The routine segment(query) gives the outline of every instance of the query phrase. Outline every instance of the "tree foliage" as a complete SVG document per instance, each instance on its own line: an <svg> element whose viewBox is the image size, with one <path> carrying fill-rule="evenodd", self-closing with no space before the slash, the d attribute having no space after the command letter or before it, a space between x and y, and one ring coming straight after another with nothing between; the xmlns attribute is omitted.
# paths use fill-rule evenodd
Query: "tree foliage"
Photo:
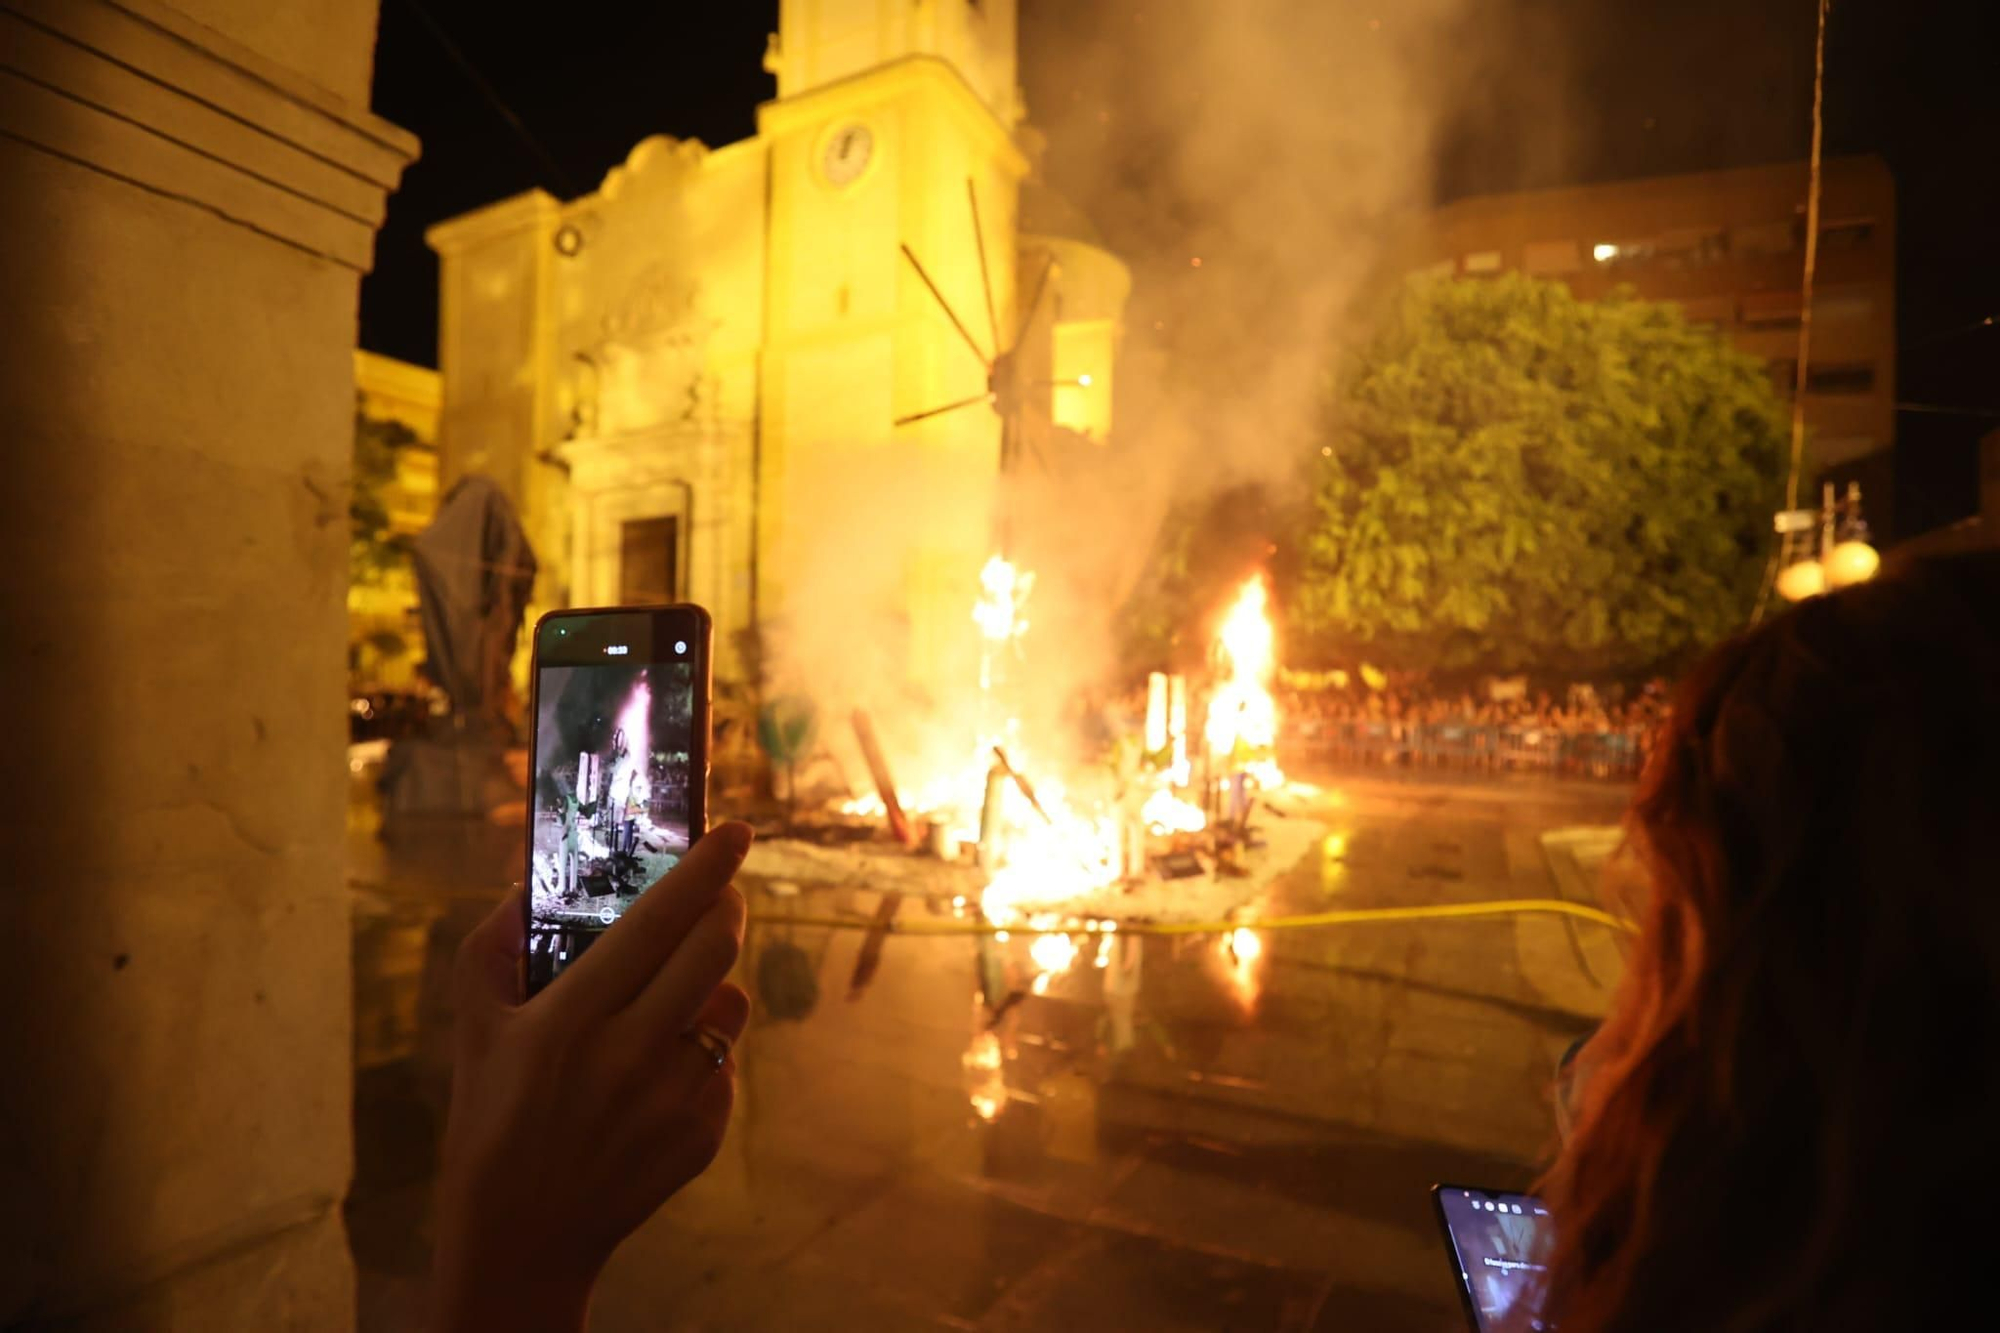
<svg viewBox="0 0 2000 1333"><path fill-rule="evenodd" d="M401 422L369 417L357 394L349 512L350 520L350 583L362 587L379 586L388 572L400 568L407 559L407 545L393 532L387 494L396 482L400 451L421 442L413 430Z"/></svg>
<svg viewBox="0 0 2000 1333"><path fill-rule="evenodd" d="M1118 612L1120 671L1128 677L1160 669L1192 670L1204 661L1213 621L1248 576L1263 570L1277 582L1281 601L1294 576L1302 505L1280 499L1264 485L1246 482L1215 492L1190 493L1168 511L1156 535L1141 577Z"/></svg>
<svg viewBox="0 0 2000 1333"><path fill-rule="evenodd" d="M1743 625L1758 588L1785 447L1786 419L1760 363L1683 318L1677 308L1620 292L1597 302L1578 301L1563 285L1512 274L1483 282L1421 277L1410 282L1328 392L1297 622L1324 653L1412 669L1535 669L1583 674L1639 671L1670 664Z"/></svg>

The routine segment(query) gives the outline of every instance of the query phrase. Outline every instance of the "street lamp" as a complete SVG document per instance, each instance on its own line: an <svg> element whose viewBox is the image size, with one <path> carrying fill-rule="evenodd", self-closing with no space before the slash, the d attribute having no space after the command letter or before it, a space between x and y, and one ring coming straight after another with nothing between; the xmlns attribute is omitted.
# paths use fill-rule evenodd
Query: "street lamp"
<svg viewBox="0 0 2000 1333"><path fill-rule="evenodd" d="M1858 482L1850 482L1845 497L1837 501L1833 483L1824 484L1821 508L1785 511L1775 516L1774 526L1784 541L1787 559L1776 581L1777 591L1789 601L1798 601L1871 579L1880 567L1880 555L1869 542L1869 531L1861 511L1861 492Z"/></svg>

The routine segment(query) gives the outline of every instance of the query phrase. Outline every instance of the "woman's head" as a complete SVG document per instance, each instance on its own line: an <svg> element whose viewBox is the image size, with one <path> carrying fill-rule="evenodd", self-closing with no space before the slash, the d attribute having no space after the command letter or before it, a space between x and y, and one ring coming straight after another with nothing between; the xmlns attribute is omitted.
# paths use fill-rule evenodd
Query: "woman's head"
<svg viewBox="0 0 2000 1333"><path fill-rule="evenodd" d="M1678 690L1630 815L1631 843L1646 873L1647 895L1625 982L1591 1053L1593 1071L1573 1136L1545 1186L1563 1234L1549 1274L1551 1308L1565 1330L1916 1327L1955 1296L1938 1280L1995 1204L2000 1095L2000 553L1921 562L1891 578L1806 603L1712 653Z"/></svg>

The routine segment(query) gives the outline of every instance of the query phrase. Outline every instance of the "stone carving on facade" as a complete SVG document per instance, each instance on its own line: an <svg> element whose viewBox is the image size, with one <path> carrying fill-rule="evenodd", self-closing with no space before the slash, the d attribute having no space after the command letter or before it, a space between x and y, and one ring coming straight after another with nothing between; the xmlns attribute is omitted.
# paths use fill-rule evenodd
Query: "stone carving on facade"
<svg viewBox="0 0 2000 1333"><path fill-rule="evenodd" d="M709 342L721 323L702 309L700 281L663 261L646 267L599 319L596 339L575 353L572 374L572 421L577 432L611 434L675 423L703 422L715 416L717 380L708 370Z"/></svg>

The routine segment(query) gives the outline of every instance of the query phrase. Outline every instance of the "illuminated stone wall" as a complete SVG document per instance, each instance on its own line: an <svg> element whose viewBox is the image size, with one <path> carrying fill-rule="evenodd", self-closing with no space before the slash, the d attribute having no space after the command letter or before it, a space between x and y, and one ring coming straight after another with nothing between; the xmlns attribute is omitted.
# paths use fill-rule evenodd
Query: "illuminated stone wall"
<svg viewBox="0 0 2000 1333"><path fill-rule="evenodd" d="M429 235L442 260L443 483L471 470L494 474L522 506L543 565L536 606L613 604L647 582L625 567L636 525L674 520L676 594L715 612L722 678L740 674L735 634L753 624L774 632L841 598L875 638L894 637L893 670L922 685L971 678L976 572L994 546L1001 421L984 403L903 427L896 419L986 392L987 358L1016 339L1021 286L1057 245L1066 246L1023 355L1038 371L1036 415L1108 433L1113 350L1126 287L1123 266L1096 246L1019 235L1017 190L1029 164L1019 145L1012 4L953 0L903 10L840 0L786 0L766 64L778 77L779 97L759 109L757 136L719 149L657 136L639 143L593 194L565 203L535 191L440 225ZM1071 377L1092 365L1093 386L1055 402L1050 340L1061 337ZM975 356L902 254L905 243L919 257L980 348ZM979 199L990 313L967 189ZM1057 310L1073 311L1075 330L1051 330Z"/></svg>
<svg viewBox="0 0 2000 1333"><path fill-rule="evenodd" d="M374 0L305 0L285 6L190 0L184 12L153 0L20 0L1 7L0 304L12 322L0 387L14 476L0 492L0 585L7 616L4 695L11 703L1 880L12 947L1 981L0 1327L81 1329L344 1330L353 1327L353 1277L340 1210L352 1170L349 897L342 876L346 519L357 295L386 199L417 143L365 111Z"/></svg>

